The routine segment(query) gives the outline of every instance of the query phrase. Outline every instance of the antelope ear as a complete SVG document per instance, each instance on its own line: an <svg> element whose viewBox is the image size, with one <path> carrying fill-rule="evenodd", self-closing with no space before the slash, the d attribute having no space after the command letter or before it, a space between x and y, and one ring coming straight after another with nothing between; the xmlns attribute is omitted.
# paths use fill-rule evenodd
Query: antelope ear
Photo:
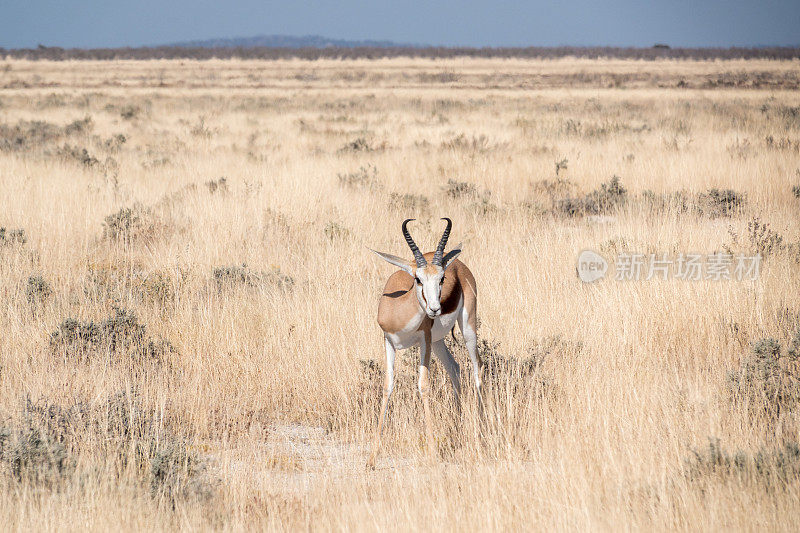
<svg viewBox="0 0 800 533"><path fill-rule="evenodd" d="M444 265L443 268L445 271L452 262L462 251L462 243L459 243L450 251L444 256L442 263Z"/></svg>
<svg viewBox="0 0 800 533"><path fill-rule="evenodd" d="M389 263L405 271L413 276L411 264L407 261L394 255L380 252L370 249L374 253Z"/></svg>

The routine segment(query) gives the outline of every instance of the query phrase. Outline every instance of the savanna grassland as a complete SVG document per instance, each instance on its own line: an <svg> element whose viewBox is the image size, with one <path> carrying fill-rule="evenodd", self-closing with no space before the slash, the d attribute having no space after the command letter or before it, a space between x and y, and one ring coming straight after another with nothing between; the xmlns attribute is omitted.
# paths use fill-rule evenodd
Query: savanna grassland
<svg viewBox="0 0 800 533"><path fill-rule="evenodd" d="M793 530L800 519L800 216L800 65L797 61L453 60L385 60L0 62L0 523L12 530L309 529L318 530L499 530L520 529ZM443 228L442 215L455 221L450 243L465 242L461 258L477 278L486 411L480 418L474 393L466 392L459 416L440 364L432 365L438 460L426 459L414 350L398 355L398 379L376 470L365 469L380 400L384 352L375 312L383 284L394 269L368 252L367 247L411 258L399 230L406 217L421 248L432 250ZM762 255L756 281L604 280L585 285L576 275L576 256L588 248L612 261L622 252ZM452 345L469 392L469 362L457 330Z"/></svg>

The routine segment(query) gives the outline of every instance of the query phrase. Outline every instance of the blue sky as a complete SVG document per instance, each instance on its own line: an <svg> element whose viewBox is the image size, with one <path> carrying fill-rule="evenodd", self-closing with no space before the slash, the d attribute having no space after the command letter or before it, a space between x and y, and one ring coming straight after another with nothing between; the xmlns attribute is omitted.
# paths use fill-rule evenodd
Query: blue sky
<svg viewBox="0 0 800 533"><path fill-rule="evenodd" d="M342 0L338 2L233 0L227 1L149 0L127 1L0 0L0 48L33 47L39 44L67 47L107 47L151 45L185 40L277 34L296 35L316 34L341 39L372 39L440 45L499 46L609 45L614 46L649 46L657 42L678 46L715 46L800 45L800 0L661 0L619 0L603 2L584 0L513 2L504 0L486 1L382 1Z"/></svg>

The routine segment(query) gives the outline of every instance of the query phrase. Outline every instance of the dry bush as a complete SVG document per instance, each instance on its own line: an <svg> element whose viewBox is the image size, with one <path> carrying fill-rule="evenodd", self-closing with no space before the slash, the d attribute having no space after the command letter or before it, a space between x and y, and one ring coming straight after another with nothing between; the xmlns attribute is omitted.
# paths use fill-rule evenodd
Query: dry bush
<svg viewBox="0 0 800 533"><path fill-rule="evenodd" d="M625 205L628 197L626 188L622 185L621 180L618 176L613 176L607 183L603 183L599 188L581 197L569 197L557 200L554 208L556 213L570 217L592 215L607 214L619 209Z"/></svg>
<svg viewBox="0 0 800 533"><path fill-rule="evenodd" d="M137 284L139 294L144 303L152 305L161 310L173 310L177 303L186 280L187 274L181 271L162 271L159 270L140 275L140 279Z"/></svg>
<svg viewBox="0 0 800 533"><path fill-rule="evenodd" d="M341 173L337 174L338 181L341 186L348 188L375 190L379 190L381 186L378 176L377 168L371 163L366 166L361 166L357 171L348 173Z"/></svg>
<svg viewBox="0 0 800 533"><path fill-rule="evenodd" d="M105 217L103 224L103 237L115 241L129 242L143 236L147 236L152 232L152 228L146 220L147 212L143 206L138 204L130 208L123 208L116 212Z"/></svg>
<svg viewBox="0 0 800 533"><path fill-rule="evenodd" d="M31 152L35 150L46 151L52 150L54 143L62 139L77 136L87 135L94 128L94 123L91 117L87 116L83 119L79 119L69 123L62 127L46 121L21 121L14 125L0 124L0 151L15 152ZM77 158L83 155L81 149L69 147L66 143L62 149L56 149L56 153L61 156L67 155Z"/></svg>
<svg viewBox="0 0 800 533"><path fill-rule="evenodd" d="M368 140L362 137L359 137L354 140L349 142L340 148L336 153L346 153L350 152L354 153L363 152L372 152L376 150L369 142Z"/></svg>
<svg viewBox="0 0 800 533"><path fill-rule="evenodd" d="M125 309L115 308L113 314L99 324L92 321L85 322L72 318L64 319L57 329L50 334L49 343L52 351L66 360L78 362L98 360L145 368L149 364L163 365L169 362L169 358L178 352L167 339L149 336L146 331L146 326L140 323L136 314Z"/></svg>
<svg viewBox="0 0 800 533"><path fill-rule="evenodd" d="M42 121L22 121L13 126L5 124L0 125L0 147L4 151L27 151L37 146L59 139L63 134L63 130L55 125Z"/></svg>
<svg viewBox="0 0 800 533"><path fill-rule="evenodd" d="M94 167L100 163L99 159L89 154L86 148L73 147L68 144L65 144L57 150L57 154L61 157L67 160L73 160L87 167Z"/></svg>
<svg viewBox="0 0 800 533"><path fill-rule="evenodd" d="M487 136L483 134L469 137L462 133L454 137L441 143L440 148L444 150L465 151L473 154L486 153L492 152L506 147L506 145L499 143L492 143Z"/></svg>
<svg viewBox="0 0 800 533"><path fill-rule="evenodd" d="M119 111L120 116L126 120L130 120L137 117L141 112L141 108L137 106L133 105L127 105L122 107Z"/></svg>
<svg viewBox="0 0 800 533"><path fill-rule="evenodd" d="M339 241L348 239L352 233L349 229L338 222L333 221L326 223L323 229L323 233L329 241Z"/></svg>
<svg viewBox="0 0 800 533"><path fill-rule="evenodd" d="M220 193L224 193L228 192L228 183L226 177L221 177L215 180L208 180L205 184L210 194L214 194L218 192Z"/></svg>
<svg viewBox="0 0 800 533"><path fill-rule="evenodd" d="M709 485L715 483L734 483L755 485L769 493L794 491L800 481L800 447L795 441L779 446L763 447L755 453L749 453L741 450L732 454L725 450L719 439L710 439L707 447L697 450L693 450L691 458L686 461L686 476L694 483Z"/></svg>
<svg viewBox="0 0 800 533"><path fill-rule="evenodd" d="M491 192L485 189L481 190L473 184L450 179L449 178L444 188L445 195L454 200L465 200L464 207L471 212L481 215L497 214L501 209L490 201L491 196Z"/></svg>
<svg viewBox="0 0 800 533"><path fill-rule="evenodd" d="M24 229L9 229L5 227L0 227L0 246L6 246L23 245L27 242L27 238Z"/></svg>
<svg viewBox="0 0 800 533"><path fill-rule="evenodd" d="M115 153L120 151L128 139L124 134L116 134L104 139L99 141L97 144L109 152Z"/></svg>
<svg viewBox="0 0 800 533"><path fill-rule="evenodd" d="M470 183L457 181L449 178L445 188L445 194L452 199L458 199L466 197L476 197L478 194L478 190L476 186Z"/></svg>
<svg viewBox="0 0 800 533"><path fill-rule="evenodd" d="M196 188L192 186L169 195L165 196L152 205L147 206L137 202L130 207L124 207L106 216L102 224L102 237L110 242L128 245L142 244L146 245L161 241L167 241L187 230L185 219L183 215L183 207L179 204Z"/></svg>
<svg viewBox="0 0 800 533"><path fill-rule="evenodd" d="M392 192L389 196L389 203L390 207L403 212L412 213L427 213L430 206L430 201L428 197L420 194L406 193L400 193Z"/></svg>
<svg viewBox="0 0 800 533"><path fill-rule="evenodd" d="M712 217L730 217L741 209L745 204L746 200L744 196L732 190L728 189L722 190L714 188L705 193L701 194L698 199L698 203L702 213Z"/></svg>
<svg viewBox="0 0 800 533"><path fill-rule="evenodd" d="M757 255L764 259L774 256L780 256L791 260L796 263L800 263L800 240L793 242L789 242L778 232L771 227L769 223L763 222L759 216L753 216L747 223L744 234L740 236L731 226L728 230L730 242L722 246L728 254L745 253L752 256Z"/></svg>
<svg viewBox="0 0 800 533"><path fill-rule="evenodd" d="M29 277L26 285L25 292L26 300L33 306L39 306L47 302L53 294L52 286L40 275L39 275Z"/></svg>
<svg viewBox="0 0 800 533"><path fill-rule="evenodd" d="M79 458L89 451L120 477L132 476L134 481L143 487L147 486L156 502L165 502L174 507L179 502L212 498L215 483L207 474L205 463L184 441L168 434L160 426L157 413L143 406L138 396L134 393L123 391L92 403L75 403L67 407L43 397L36 401L26 398L20 413L14 421L0 429L0 463L7 465L6 470L14 481L23 486L32 484L53 489L63 489L70 479L91 476L90 472L84 471Z"/></svg>
<svg viewBox="0 0 800 533"><path fill-rule="evenodd" d="M221 291L238 287L256 288L273 287L282 290L289 290L293 287L295 282L293 278L283 273L277 266L268 271L255 271L242 264L241 266L235 265L231 266L217 267L213 269L212 276L217 289Z"/></svg>
<svg viewBox="0 0 800 533"><path fill-rule="evenodd" d="M712 188L702 193L693 193L683 190L657 194L649 190L642 191L640 199L648 209L659 213L690 214L712 218L729 217L739 214L746 205L746 196L733 190Z"/></svg>
<svg viewBox="0 0 800 533"><path fill-rule="evenodd" d="M569 197L573 194L577 186L568 178L562 178L558 176L559 168L566 168L566 166L560 167L561 163L566 160L556 163L556 178L539 180L532 184L532 191L539 194L545 194L553 203Z"/></svg>
<svg viewBox="0 0 800 533"><path fill-rule="evenodd" d="M739 370L731 372L729 376L729 388L734 400L744 403L755 413L761 412L771 419L777 419L782 413L795 411L800 403L800 329L799 327L788 349L784 350L775 338L764 338L754 343L751 355L744 359Z"/></svg>

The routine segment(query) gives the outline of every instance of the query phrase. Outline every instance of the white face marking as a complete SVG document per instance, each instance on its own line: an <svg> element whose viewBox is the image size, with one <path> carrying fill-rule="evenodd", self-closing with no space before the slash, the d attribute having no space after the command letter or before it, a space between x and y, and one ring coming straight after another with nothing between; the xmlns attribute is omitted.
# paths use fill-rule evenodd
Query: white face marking
<svg viewBox="0 0 800 533"><path fill-rule="evenodd" d="M431 274L426 273L423 269L417 269L414 274L415 291L420 305L423 309L429 318L435 318L441 314L441 302L440 304L441 289L444 277L444 268L434 265L435 272Z"/></svg>

